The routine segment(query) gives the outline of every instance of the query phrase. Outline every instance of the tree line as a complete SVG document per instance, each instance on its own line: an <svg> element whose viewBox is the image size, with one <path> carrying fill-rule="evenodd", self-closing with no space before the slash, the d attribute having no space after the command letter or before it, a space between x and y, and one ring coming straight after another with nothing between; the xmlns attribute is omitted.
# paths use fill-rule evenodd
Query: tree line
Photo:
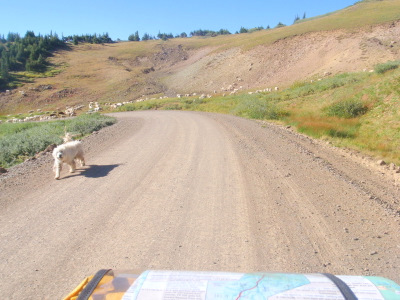
<svg viewBox="0 0 400 300"><path fill-rule="evenodd" d="M60 47L64 44L62 40L60 40L57 34L41 35L36 36L33 31L28 31L23 38L18 33L9 33L5 39L4 35L0 36L0 85L4 87L11 80L10 71L23 71L25 70L39 72L43 72L46 68L46 58L50 55L52 51Z"/></svg>
<svg viewBox="0 0 400 300"><path fill-rule="evenodd" d="M48 62L47 59L53 51L66 46L66 43L71 42L75 44L82 43L93 43L97 44L102 43L113 43L112 39L108 35L108 33L103 34L85 35L78 36L78 35L63 37L60 39L57 34L50 33L49 35L37 35L32 31L27 31L25 36L21 37L18 33L8 33L7 37L0 35L0 88L6 88L10 82L14 79L11 72L22 71L45 72L48 66Z"/></svg>
<svg viewBox="0 0 400 300"><path fill-rule="evenodd" d="M96 35L98 34L90 35L89 34L83 35L76 35L64 37L62 38L64 42L71 42L75 45L77 45L80 43L102 44L107 43L113 43L113 40L109 37L108 33L104 33L101 35Z"/></svg>
<svg viewBox="0 0 400 300"><path fill-rule="evenodd" d="M166 40L176 38L184 38L188 37L188 35L184 32L180 34L175 36L171 33L167 34L168 33L158 33L157 37L149 35L148 33L145 33L141 39L139 36L138 30L133 34L129 35L128 40L131 41L144 41L148 40L159 39ZM198 30L191 31L189 36L193 37L195 36L208 37L213 37L221 35L228 35L232 34L226 29L220 29L219 31L205 30L200 29ZM261 26L252 28L241 27L240 30L235 32L235 34L250 33L266 29L266 30L271 29L269 25L265 28ZM281 22L280 22L274 27L277 28L287 26ZM293 23L294 24L300 20L300 18L297 14ZM303 19L306 19L306 14L304 12Z"/></svg>
<svg viewBox="0 0 400 300"><path fill-rule="evenodd" d="M182 33L174 36L172 33L158 33L157 37L152 36L147 33L145 33L141 39L139 36L138 30L133 34L129 35L128 40L131 41L144 41L148 40L159 39L166 40L176 38L185 38L189 35L185 32ZM190 32L189 36L193 37L195 36L208 37L213 37L221 35L228 35L232 34L226 29L221 29L218 31L206 30L201 29ZM237 30L236 34L240 33L251 32L264 29L263 27L258 27L250 29L245 29L247 28L242 27L239 33ZM268 28L269 30L269 25Z"/></svg>
<svg viewBox="0 0 400 300"><path fill-rule="evenodd" d="M157 37L149 35L150 34L146 33L140 39L138 31L133 34L129 35L128 40L131 41L144 41L148 40L159 39L166 40L176 38L185 38L189 35L184 32L180 34L175 36L171 33L167 34L168 33L158 33ZM209 37L213 37L221 35L228 35L232 34L226 29L220 29L219 31L205 30L200 29L190 32L189 36L194 37L194 36ZM267 30L271 28L269 25L265 28L261 26L258 27L250 28L241 27L240 30L236 31L235 34L250 33L266 29ZM288 26L280 22L274 27L277 28ZM293 23L294 24L300 20L300 18L297 14ZM306 13L304 13L303 18L304 20L306 17Z"/></svg>
<svg viewBox="0 0 400 300"><path fill-rule="evenodd" d="M133 34L129 35L128 40L131 41L140 41L140 40L144 41L148 40L159 39L166 40L174 38L185 38L189 36L184 32L180 34L175 36L171 33L167 34L168 33L158 33L157 37L152 36L147 33L145 33L141 39L139 36L138 30ZM219 31L205 30L200 29L190 32L190 36L214 37L221 35L229 35L232 33L225 29L220 29ZM265 28L261 26L252 28L241 27L240 30L235 32L235 34L250 33L266 29L266 30L271 29L269 25ZM288 26L280 22L274 27L277 28ZM294 24L301 20L299 16L296 14L293 24ZM304 12L302 19L306 19L306 13Z"/></svg>

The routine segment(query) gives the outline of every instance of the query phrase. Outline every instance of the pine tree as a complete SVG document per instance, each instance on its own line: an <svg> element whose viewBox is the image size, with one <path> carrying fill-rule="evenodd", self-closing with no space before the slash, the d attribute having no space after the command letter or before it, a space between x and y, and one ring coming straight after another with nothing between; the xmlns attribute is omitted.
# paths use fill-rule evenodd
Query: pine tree
<svg viewBox="0 0 400 300"><path fill-rule="evenodd" d="M143 41L146 41L151 39L151 36L149 34L145 33L142 38Z"/></svg>
<svg viewBox="0 0 400 300"><path fill-rule="evenodd" d="M248 31L249 30L243 27L241 27L239 31L239 33L247 33Z"/></svg>
<svg viewBox="0 0 400 300"><path fill-rule="evenodd" d="M285 27L286 25L280 22L279 22L275 28Z"/></svg>
<svg viewBox="0 0 400 300"><path fill-rule="evenodd" d="M1 64L1 68L0 73L1 77L5 83L7 83L9 79L9 60L8 55L6 51L2 51Z"/></svg>

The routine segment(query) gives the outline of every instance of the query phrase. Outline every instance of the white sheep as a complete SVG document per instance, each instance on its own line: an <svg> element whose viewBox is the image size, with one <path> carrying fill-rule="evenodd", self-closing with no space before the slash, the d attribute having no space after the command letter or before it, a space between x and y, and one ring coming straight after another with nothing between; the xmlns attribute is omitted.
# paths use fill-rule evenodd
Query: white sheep
<svg viewBox="0 0 400 300"><path fill-rule="evenodd" d="M82 144L80 141L71 141L58 146L54 149L52 154L55 159L53 169L55 173L55 179L60 179L60 172L62 168L63 163L69 164L71 173L75 172L76 166L75 159L80 160L81 166L84 166L85 164L84 154Z"/></svg>
<svg viewBox="0 0 400 300"><path fill-rule="evenodd" d="M65 130L65 132L64 136L61 136L62 140L63 138L63 143L66 144L66 143L74 141L74 138L80 135L78 134L73 135Z"/></svg>

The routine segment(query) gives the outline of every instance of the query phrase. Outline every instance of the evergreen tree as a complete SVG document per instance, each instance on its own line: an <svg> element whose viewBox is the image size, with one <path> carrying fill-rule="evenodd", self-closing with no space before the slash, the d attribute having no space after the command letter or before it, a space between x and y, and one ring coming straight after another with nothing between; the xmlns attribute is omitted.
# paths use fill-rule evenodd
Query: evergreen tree
<svg viewBox="0 0 400 300"><path fill-rule="evenodd" d="M128 36L128 41L135 41L135 36L136 35L132 34Z"/></svg>
<svg viewBox="0 0 400 300"><path fill-rule="evenodd" d="M218 32L219 35L227 35L232 34L226 29L220 29Z"/></svg>
<svg viewBox="0 0 400 300"><path fill-rule="evenodd" d="M145 33L142 38L143 41L146 41L151 39L151 36L147 33Z"/></svg>
<svg viewBox="0 0 400 300"><path fill-rule="evenodd" d="M279 22L275 28L285 27L286 25L280 22Z"/></svg>
<svg viewBox="0 0 400 300"><path fill-rule="evenodd" d="M18 40L20 38L18 33L13 33L9 32L7 36L7 42L14 42Z"/></svg>
<svg viewBox="0 0 400 300"><path fill-rule="evenodd" d="M243 27L241 27L239 31L239 33L247 33L248 31L249 30Z"/></svg>
<svg viewBox="0 0 400 300"><path fill-rule="evenodd" d="M172 33L168 34L164 33L160 33L160 31L157 36L158 39L161 39L165 41L171 38L173 38L173 37Z"/></svg>
<svg viewBox="0 0 400 300"><path fill-rule="evenodd" d="M8 55L6 51L2 51L1 60L0 74L3 82L6 83L8 82L9 78L9 68Z"/></svg>
<svg viewBox="0 0 400 300"><path fill-rule="evenodd" d="M263 30L264 28L261 26L257 27L256 27L248 30L249 34L250 33Z"/></svg>
<svg viewBox="0 0 400 300"><path fill-rule="evenodd" d="M131 41L140 41L140 39L138 31L137 31L133 34L129 35L128 40Z"/></svg>

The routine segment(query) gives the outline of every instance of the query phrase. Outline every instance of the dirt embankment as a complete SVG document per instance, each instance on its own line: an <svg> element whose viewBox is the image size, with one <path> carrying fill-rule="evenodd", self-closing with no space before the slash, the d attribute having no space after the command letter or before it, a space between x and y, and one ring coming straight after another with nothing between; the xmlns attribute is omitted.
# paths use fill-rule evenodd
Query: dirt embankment
<svg viewBox="0 0 400 300"><path fill-rule="evenodd" d="M63 72L51 78L36 79L35 83L27 84L20 88L23 94L16 90L9 93L0 93L0 111L17 112L21 108L54 108L94 101L115 102L132 100L140 98L164 95L173 97L177 94L198 93L226 93L235 89L247 90L271 87L286 87L294 82L343 72L368 71L376 64L399 58L400 40L400 22L355 30L340 30L309 33L278 40L272 44L258 46L250 50L235 48L220 50L216 47L204 47L191 50L182 39L181 45L174 42L162 42L138 54L126 54L134 51L137 43L120 43L109 46L96 45L80 46L74 50L57 53L53 62L67 65ZM60 92L67 89L75 92L60 97ZM42 90L37 87L50 85L52 89Z"/></svg>
<svg viewBox="0 0 400 300"><path fill-rule="evenodd" d="M207 53L188 66L184 62L174 67L172 74L165 79L168 87L176 90L188 92L192 91L209 93L213 91L222 92L231 84L244 89L253 89L278 86L287 86L297 81L345 72L360 72L364 70L369 71L375 64L392 60L398 59L400 46L400 22L393 24L389 24L351 32L343 30L310 33L279 40L270 45L262 45L246 52L238 48L217 52Z"/></svg>

